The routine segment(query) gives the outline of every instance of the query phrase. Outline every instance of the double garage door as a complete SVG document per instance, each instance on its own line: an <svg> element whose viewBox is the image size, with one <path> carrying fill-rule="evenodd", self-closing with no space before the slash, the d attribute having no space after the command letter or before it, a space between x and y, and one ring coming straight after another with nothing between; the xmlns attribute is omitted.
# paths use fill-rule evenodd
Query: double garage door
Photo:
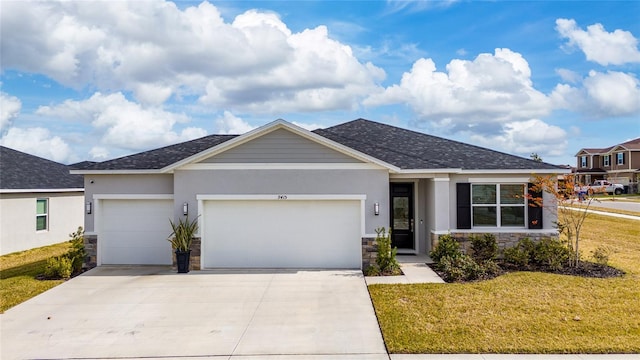
<svg viewBox="0 0 640 360"><path fill-rule="evenodd" d="M200 234L202 238L202 259L205 268L361 268L361 201L355 200L204 200L203 204ZM154 200L105 200L103 206L103 224L100 238L102 253L102 264L171 264L171 250L166 239L171 232L168 219L173 217L173 202ZM138 220L141 213L148 214L143 221Z"/></svg>

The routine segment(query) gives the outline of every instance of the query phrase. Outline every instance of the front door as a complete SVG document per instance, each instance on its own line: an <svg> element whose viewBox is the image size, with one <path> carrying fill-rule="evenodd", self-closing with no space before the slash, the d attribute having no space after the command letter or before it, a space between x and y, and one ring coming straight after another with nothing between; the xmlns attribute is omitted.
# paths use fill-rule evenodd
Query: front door
<svg viewBox="0 0 640 360"><path fill-rule="evenodd" d="M414 198L413 194L414 188L414 183L390 183L391 217L390 222L392 231L391 235L392 239L392 246L401 249L415 249L414 240L414 205L413 207Z"/></svg>

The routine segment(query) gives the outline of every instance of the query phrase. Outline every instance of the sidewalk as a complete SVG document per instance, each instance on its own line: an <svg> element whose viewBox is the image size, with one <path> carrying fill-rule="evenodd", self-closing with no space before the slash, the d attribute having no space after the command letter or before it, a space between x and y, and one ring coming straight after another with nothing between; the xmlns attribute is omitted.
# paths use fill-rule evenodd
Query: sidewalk
<svg viewBox="0 0 640 360"><path fill-rule="evenodd" d="M628 219L633 220L640 221L640 216L629 215L616 213L609 212L596 210L587 209L586 211L589 213L620 218ZM576 211L582 211L582 209L574 208L566 206L564 208Z"/></svg>
<svg viewBox="0 0 640 360"><path fill-rule="evenodd" d="M418 255L397 255L396 257L404 274L397 276L369 276L365 277L366 285L379 284L403 284L426 283L445 283L426 263L432 263L431 259L426 254L420 254Z"/></svg>

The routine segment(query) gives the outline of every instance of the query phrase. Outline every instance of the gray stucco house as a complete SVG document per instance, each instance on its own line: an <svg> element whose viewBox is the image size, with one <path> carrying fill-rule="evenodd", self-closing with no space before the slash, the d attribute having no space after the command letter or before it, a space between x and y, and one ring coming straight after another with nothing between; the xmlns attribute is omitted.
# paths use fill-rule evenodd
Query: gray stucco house
<svg viewBox="0 0 640 360"><path fill-rule="evenodd" d="M71 172L84 175L87 210L85 222L89 266L112 264L172 264L172 254L167 238L170 233L169 219L198 217L199 231L192 257L192 268L361 268L371 261L376 227L393 228L393 242L399 253L428 253L441 234L451 233L463 238L475 233L495 233L502 245L526 236L534 238L557 235L554 214L545 207L529 206L524 196L533 175L555 174L567 171L556 166L362 119L310 132L281 119L242 135L215 135L91 165Z"/></svg>
<svg viewBox="0 0 640 360"><path fill-rule="evenodd" d="M84 200L82 176L69 174L69 166L2 146L0 146L0 255L21 251L67 241L70 233L74 232L84 223L83 208Z"/></svg>

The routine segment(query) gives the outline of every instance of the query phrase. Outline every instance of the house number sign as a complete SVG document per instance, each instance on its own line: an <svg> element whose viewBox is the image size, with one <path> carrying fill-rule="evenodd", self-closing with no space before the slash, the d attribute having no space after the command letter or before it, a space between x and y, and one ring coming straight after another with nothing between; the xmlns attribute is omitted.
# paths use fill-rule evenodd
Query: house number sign
<svg viewBox="0 0 640 360"><path fill-rule="evenodd" d="M287 200L287 196L285 195L278 195L278 200Z"/></svg>

